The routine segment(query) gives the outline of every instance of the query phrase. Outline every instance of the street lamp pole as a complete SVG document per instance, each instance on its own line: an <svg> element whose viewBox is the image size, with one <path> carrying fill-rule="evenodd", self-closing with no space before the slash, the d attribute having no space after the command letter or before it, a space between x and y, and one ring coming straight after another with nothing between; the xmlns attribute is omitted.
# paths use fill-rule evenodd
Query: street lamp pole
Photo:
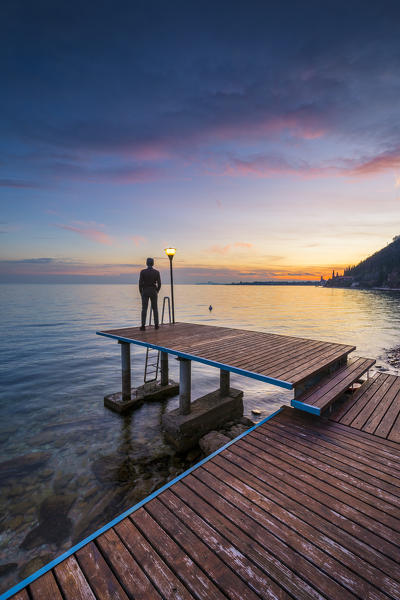
<svg viewBox="0 0 400 600"><path fill-rule="evenodd" d="M173 280L173 271L172 264L173 258L176 252L176 249L171 247L165 249L166 255L168 256L170 263L170 277L171 291L172 313L172 322L175 323L174 301Z"/></svg>

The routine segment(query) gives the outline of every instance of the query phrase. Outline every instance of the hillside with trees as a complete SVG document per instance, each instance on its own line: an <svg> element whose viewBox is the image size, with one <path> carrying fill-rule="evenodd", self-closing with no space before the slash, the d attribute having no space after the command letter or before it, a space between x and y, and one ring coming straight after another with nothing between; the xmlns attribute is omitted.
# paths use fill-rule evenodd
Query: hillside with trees
<svg viewBox="0 0 400 600"><path fill-rule="evenodd" d="M377 287L400 288L400 235L394 237L392 242L382 249L358 264L345 270L344 276L354 278L353 280L361 287Z"/></svg>

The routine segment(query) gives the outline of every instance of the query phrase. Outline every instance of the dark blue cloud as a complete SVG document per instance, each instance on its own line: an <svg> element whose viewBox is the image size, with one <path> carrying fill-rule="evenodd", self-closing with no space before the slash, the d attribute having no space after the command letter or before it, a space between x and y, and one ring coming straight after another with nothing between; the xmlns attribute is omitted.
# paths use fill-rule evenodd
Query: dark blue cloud
<svg viewBox="0 0 400 600"><path fill-rule="evenodd" d="M17 188L37 188L39 187L37 183L29 181L13 179L8 179L0 178L0 187Z"/></svg>
<svg viewBox="0 0 400 600"><path fill-rule="evenodd" d="M145 166L146 161L162 162L165 155L186 159L188 151L195 153L214 145L234 143L243 138L269 142L282 130L305 137L328 131L362 145L367 139L379 154L392 147L399 132L391 125L400 118L399 97L400 48L398 32L399 4L391 1L370 3L356 0L344 2L319 1L270 3L264 1L238 2L63 2L7 0L0 7L0 62L2 89L0 100L0 129L4 144L2 153L9 157L3 168L7 174L16 161L6 149L13 147L15 156L33 152L49 152L49 164L39 164L39 171L48 177L52 171L67 178L82 174L88 179L99 174L98 167L88 167L84 160L92 153L130 157L134 164L100 167L106 178L118 178L118 169L134 182L163 175L160 166ZM72 163L67 158L51 159L51 152L81 152Z"/></svg>

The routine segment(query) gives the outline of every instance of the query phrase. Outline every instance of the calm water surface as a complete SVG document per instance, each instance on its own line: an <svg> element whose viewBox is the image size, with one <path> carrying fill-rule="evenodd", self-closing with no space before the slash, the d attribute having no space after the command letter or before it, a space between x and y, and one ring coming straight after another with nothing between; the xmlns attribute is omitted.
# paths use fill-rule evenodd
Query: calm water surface
<svg viewBox="0 0 400 600"><path fill-rule="evenodd" d="M96 330L135 325L139 323L139 298L136 286L122 285L1 285L0 390L0 591L3 591L70 547L185 468L187 462L177 459L162 439L160 422L163 412L177 406L177 397L161 403L147 403L125 418L103 408L103 395L120 390L120 351L117 343L95 335ZM316 287L176 286L176 320L253 329L357 345L357 354L375 358L380 366L396 373L386 361L386 350L400 343L400 292L327 289ZM232 376L232 385L244 390L245 414L251 417L252 408L260 409L262 418L291 399L290 392L238 376ZM219 373L215 369L193 363L193 398L218 388ZM132 346L133 382L139 385L143 382L144 350ZM170 360L172 378L178 378L178 362ZM161 292L169 293L167 285Z"/></svg>

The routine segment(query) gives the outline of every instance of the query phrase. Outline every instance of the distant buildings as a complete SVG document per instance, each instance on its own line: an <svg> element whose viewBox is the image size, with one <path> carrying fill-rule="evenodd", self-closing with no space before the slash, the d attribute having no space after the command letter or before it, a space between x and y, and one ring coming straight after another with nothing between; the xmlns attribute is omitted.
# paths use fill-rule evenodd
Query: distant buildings
<svg viewBox="0 0 400 600"><path fill-rule="evenodd" d="M340 277L339 273L332 270L332 276L328 280L324 282L324 287L339 287L344 288L355 287L354 281L354 277L345 275L344 272ZM321 277L321 281L324 281L322 275Z"/></svg>

